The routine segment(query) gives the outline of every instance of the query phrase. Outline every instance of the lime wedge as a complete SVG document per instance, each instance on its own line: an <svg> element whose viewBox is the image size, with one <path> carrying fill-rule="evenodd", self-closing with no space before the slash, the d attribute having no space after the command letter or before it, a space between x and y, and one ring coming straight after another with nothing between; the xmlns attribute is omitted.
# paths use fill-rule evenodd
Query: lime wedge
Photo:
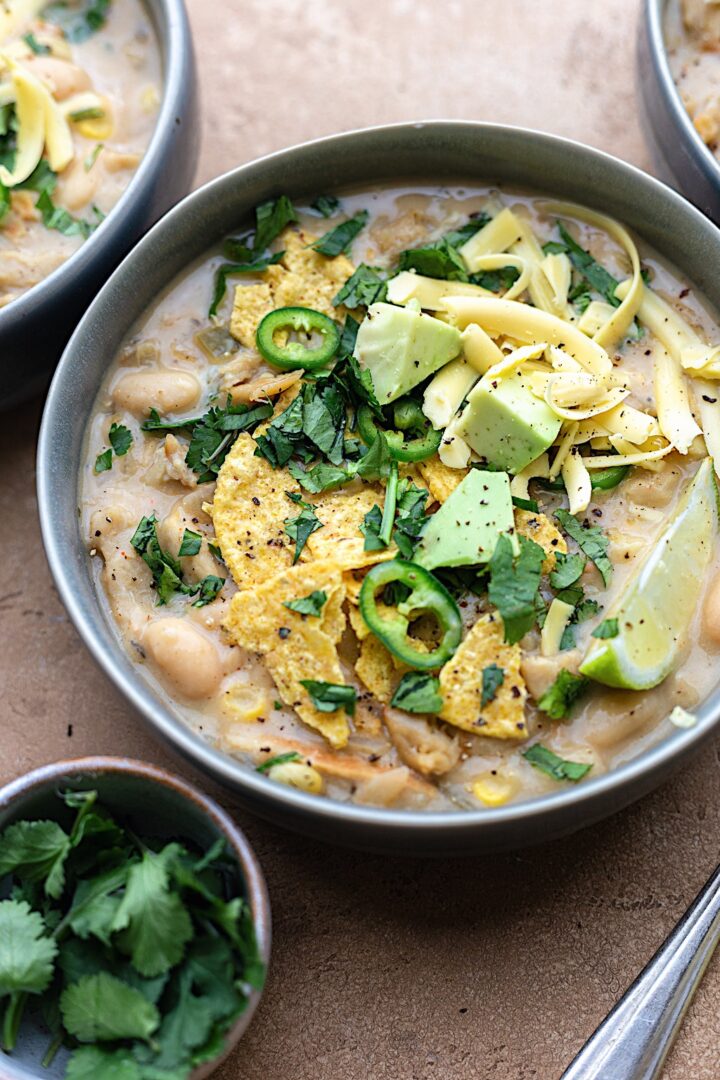
<svg viewBox="0 0 720 1080"><path fill-rule="evenodd" d="M580 667L580 673L608 686L627 689L644 690L656 686L669 674L675 665L702 594L705 574L712 557L718 525L718 494L711 458L706 458L685 490L673 516L648 555L630 579L618 600L605 617L618 619L619 632L616 637L593 640Z"/></svg>

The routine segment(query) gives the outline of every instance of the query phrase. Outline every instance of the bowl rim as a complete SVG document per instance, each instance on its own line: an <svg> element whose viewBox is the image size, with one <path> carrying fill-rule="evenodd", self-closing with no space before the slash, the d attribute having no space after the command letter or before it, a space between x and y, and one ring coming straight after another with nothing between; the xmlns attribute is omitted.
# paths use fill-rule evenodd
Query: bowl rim
<svg viewBox="0 0 720 1080"><path fill-rule="evenodd" d="M720 162L706 144L695 127L682 101L679 89L671 71L663 26L663 16L670 0L645 0L643 17L649 46L649 53L666 108L672 119L676 129L679 129L698 166L708 179L720 190Z"/></svg>
<svg viewBox="0 0 720 1080"><path fill-rule="evenodd" d="M162 786L170 789L191 805L194 812L208 819L229 844L240 871L253 918L258 951L267 971L270 963L272 931L271 909L266 882L257 857L245 834L226 811L211 797L182 777L164 767L133 758L108 755L93 755L76 758L67 758L40 766L9 781L0 788L0 818L38 791L58 782L78 776L87 777L90 783L92 774L120 774L139 778L151 786ZM208 1072L207 1066L214 1070L234 1048L249 1026L264 993L264 987L259 990L253 988L248 995L247 1006L226 1032L225 1045L218 1056L194 1069L188 1080L198 1080ZM0 1060L10 1065L17 1080L34 1080L42 1075L40 1071L29 1071L26 1065L13 1061L12 1057L0 1051Z"/></svg>
<svg viewBox="0 0 720 1080"><path fill-rule="evenodd" d="M121 240L124 228L124 210L131 201L142 199L162 167L167 141L179 119L178 113L186 92L186 58L192 55L192 40L184 0L140 0L151 22L162 62L162 97L158 114L145 152L129 183L98 227L73 253L45 278L0 309L0 334L11 326L31 318L36 307L59 296L75 273L81 274L91 268L97 253Z"/></svg>
<svg viewBox="0 0 720 1080"><path fill-rule="evenodd" d="M351 803L325 797L318 797L268 779L229 754L218 750L170 710L136 669L127 678L115 661L122 647L117 638L108 649L94 635L72 585L54 523L55 498L50 479L53 456L53 428L62 429L61 396L64 382L71 379L73 352L84 337L91 339L94 313L114 290L122 287L121 279L138 255L171 238L177 221L200 205L221 199L225 185L241 184L254 168L277 165L299 151L309 154L363 137L380 137L414 129L427 137L467 129L479 138L488 131L534 142L558 153L583 155L589 168L592 164L611 168L619 178L648 187L669 204L691 218L700 229L717 232L711 222L680 193L634 165L575 140L519 126L477 121L432 119L372 126L314 139L264 155L212 179L177 204L141 240L103 286L78 325L56 369L47 398L40 429L37 458L37 490L41 532L48 563L61 600L87 648L104 673L149 726L185 758L234 791L254 797L253 811L271 817L273 807L286 810L285 828L294 816L299 831L304 831L301 822L312 819L330 826L337 842L344 842L336 827L346 826L356 841L358 828L377 836L384 831L421 839L429 833L444 833L458 841L533 820L548 819L548 824L571 809L587 804L590 809L586 824L611 812L592 813L592 808L603 803L618 809L633 800L621 793L635 784L641 795L650 789L652 778L666 775L674 758L682 759L703 743L720 723L720 686L695 711L698 720L692 728L674 728L665 738L614 769L570 787L505 806L452 811L398 810ZM96 598L102 620L110 618Z"/></svg>

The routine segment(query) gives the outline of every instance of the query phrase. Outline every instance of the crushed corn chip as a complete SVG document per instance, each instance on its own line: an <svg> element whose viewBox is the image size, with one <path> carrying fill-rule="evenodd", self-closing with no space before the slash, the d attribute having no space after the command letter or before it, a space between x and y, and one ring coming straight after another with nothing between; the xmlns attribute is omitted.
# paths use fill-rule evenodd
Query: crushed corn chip
<svg viewBox="0 0 720 1080"><path fill-rule="evenodd" d="M544 513L535 513L521 509L515 509L515 526L518 534L534 541L545 550L547 556L542 567L543 573L548 574L555 568L555 552L567 553L567 543L561 534Z"/></svg>
<svg viewBox="0 0 720 1080"><path fill-rule="evenodd" d="M450 496L467 474L468 469L456 469L448 467L436 456L419 463L418 467L424 481L434 499L442 503Z"/></svg>
<svg viewBox="0 0 720 1080"><path fill-rule="evenodd" d="M341 490L320 495L315 504L317 516L325 526L311 535L306 545L313 558L331 559L344 569L361 568L393 557L395 550L394 546L384 550L365 552L364 547L364 538L359 529L365 516L375 504L382 504L382 495L372 488L366 487L356 491Z"/></svg>
<svg viewBox="0 0 720 1080"><path fill-rule="evenodd" d="M480 618L470 630L453 657L440 671L440 691L445 701L439 717L447 722L472 733L503 739L525 739L528 733L524 710L527 694L524 680L520 672L521 650L519 644L509 645L504 642L502 621L498 615L491 613ZM481 706L483 670L493 663L503 669L504 679L493 700L484 707Z"/></svg>
<svg viewBox="0 0 720 1080"><path fill-rule="evenodd" d="M316 252L309 246L317 238L301 230L288 228L280 236L278 242L284 253L280 263L272 265L258 277L258 283L236 287L230 325L230 333L247 348L254 348L257 325L273 309L289 306L304 306L321 312L334 319L343 318L344 309L332 306L332 299L354 271L354 266L343 254L331 259Z"/></svg>
<svg viewBox="0 0 720 1080"><path fill-rule="evenodd" d="M345 747L349 737L349 724L343 710L327 713L316 709L300 679L311 679L338 684L345 682L336 647L345 625L342 609L344 590L340 570L331 560L295 566L255 587L239 591L233 596L224 626L231 638L242 647L262 654L283 701L294 709L308 726L319 731L335 749ZM301 615L283 606L284 602L310 593L322 588L330 595L320 619Z"/></svg>
<svg viewBox="0 0 720 1080"><path fill-rule="evenodd" d="M244 433L239 436L220 469L211 510L216 536L225 562L240 589L260 584L292 565L294 545L284 530L284 520L297 512L284 492L299 490L297 485L286 469L273 469L265 459L254 456L255 442L249 434Z"/></svg>
<svg viewBox="0 0 720 1080"><path fill-rule="evenodd" d="M398 673L391 654L377 638L371 635L364 638L361 642L360 653L355 665L355 670L360 680L379 702L383 704L389 704L399 680Z"/></svg>

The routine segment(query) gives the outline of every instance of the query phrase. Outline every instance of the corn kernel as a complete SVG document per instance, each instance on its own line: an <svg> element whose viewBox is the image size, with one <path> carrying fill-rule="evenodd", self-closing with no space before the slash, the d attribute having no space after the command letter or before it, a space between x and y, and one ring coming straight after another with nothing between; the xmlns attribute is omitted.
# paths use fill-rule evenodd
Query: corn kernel
<svg viewBox="0 0 720 1080"><path fill-rule="evenodd" d="M142 109L147 113L151 113L157 110L160 102L160 95L157 86L150 84L142 90L140 100Z"/></svg>
<svg viewBox="0 0 720 1080"><path fill-rule="evenodd" d="M324 784L323 777L314 767L303 762L292 761L278 764L270 768L268 775L270 779L312 794L322 794L324 790Z"/></svg>
<svg viewBox="0 0 720 1080"><path fill-rule="evenodd" d="M77 130L83 137L94 140L103 141L111 137L114 129L113 119L108 100L103 99L102 105L103 115L75 121L75 126Z"/></svg>
<svg viewBox="0 0 720 1080"><path fill-rule="evenodd" d="M236 683L227 690L223 697L222 708L227 717L233 722L248 723L256 722L260 717L267 716L271 710L271 703L267 693L243 683Z"/></svg>
<svg viewBox="0 0 720 1080"><path fill-rule="evenodd" d="M472 793L478 800L491 807L503 805L515 794L516 784L509 778L489 775L474 781L471 788Z"/></svg>

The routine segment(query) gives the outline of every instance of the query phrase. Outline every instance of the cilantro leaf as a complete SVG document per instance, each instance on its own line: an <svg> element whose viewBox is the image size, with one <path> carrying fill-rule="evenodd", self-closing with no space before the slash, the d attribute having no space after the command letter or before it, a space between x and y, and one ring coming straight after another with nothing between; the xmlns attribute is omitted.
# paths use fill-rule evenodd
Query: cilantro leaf
<svg viewBox="0 0 720 1080"><path fill-rule="evenodd" d="M301 755L296 751L291 751L286 753L280 754L268 759L260 765L256 767L256 772L261 773L267 773L273 766L293 761L297 761L301 760Z"/></svg>
<svg viewBox="0 0 720 1080"><path fill-rule="evenodd" d="M125 1080L143 1080L140 1064L131 1056L131 1052L125 1049L109 1050L96 1045L80 1046L71 1055L66 1066L65 1080ZM169 1076L167 1080L175 1080Z"/></svg>
<svg viewBox="0 0 720 1080"><path fill-rule="evenodd" d="M398 485L396 520L394 525L393 538L402 557L411 560L423 529L430 516L425 513L429 494L426 490L417 486L409 479L405 477Z"/></svg>
<svg viewBox="0 0 720 1080"><path fill-rule="evenodd" d="M416 672L408 672L401 679L391 701L392 706L410 713L427 714L436 714L442 709L443 699L439 692L439 678L428 673Z"/></svg>
<svg viewBox="0 0 720 1080"><path fill-rule="evenodd" d="M254 252L258 254L265 251L272 242L283 230L288 224L298 221L298 216L290 199L285 195L281 195L279 198L267 201L259 205L255 210L256 226L253 247Z"/></svg>
<svg viewBox="0 0 720 1080"><path fill-rule="evenodd" d="M494 292L507 291L517 279L520 275L520 271L514 266L509 265L498 269L482 271L470 275L470 281L475 284L487 290Z"/></svg>
<svg viewBox="0 0 720 1080"><path fill-rule="evenodd" d="M288 464L288 470L295 480L307 491L311 493L319 493L343 485L352 479L352 473L329 464L321 462L308 471L295 462L291 461Z"/></svg>
<svg viewBox="0 0 720 1080"><path fill-rule="evenodd" d="M566 780L576 782L583 778L592 769L592 764L574 762L561 758L552 751L541 744L537 743L522 752L522 756L533 766L558 781Z"/></svg>
<svg viewBox="0 0 720 1080"><path fill-rule="evenodd" d="M185 527L178 553L178 558L189 556L194 556L198 554L201 548L202 540L202 535Z"/></svg>
<svg viewBox="0 0 720 1080"><path fill-rule="evenodd" d="M482 675L481 709L495 700L498 691L504 682L505 674L504 669L493 663L484 668Z"/></svg>
<svg viewBox="0 0 720 1080"><path fill-rule="evenodd" d="M82 1042L109 1041L126 1038L148 1039L159 1025L160 1016L156 1006L146 999L141 992L106 972L85 976L64 990L60 998L60 1006L64 1025L67 1031Z"/></svg>
<svg viewBox="0 0 720 1080"><path fill-rule="evenodd" d="M78 937L84 939L93 936L108 946L111 940L112 926L120 901L119 891L126 883L129 870L129 864L124 862L121 866L110 869L94 877L80 880L75 891L71 905L66 917L67 924Z"/></svg>
<svg viewBox="0 0 720 1080"><path fill-rule="evenodd" d="M537 501L533 499L526 499L514 496L512 496L512 503L514 507L528 511L536 514L539 513L539 505Z"/></svg>
<svg viewBox="0 0 720 1080"><path fill-rule="evenodd" d="M332 304L337 307L343 305L350 309L354 310L360 307L368 307L372 304L386 299L387 287L386 275L384 271L362 263L346 281L332 300Z"/></svg>
<svg viewBox="0 0 720 1080"><path fill-rule="evenodd" d="M347 252L355 239L366 225L369 217L368 211L362 210L351 218L340 224L326 233L317 241L312 246L315 251L328 257L334 257Z"/></svg>
<svg viewBox="0 0 720 1080"><path fill-rule="evenodd" d="M382 511L376 503L365 515L362 523L359 527L361 534L365 537L364 548L365 551L373 551L382 550L388 546L380 537L380 532L382 527L383 515Z"/></svg>
<svg viewBox="0 0 720 1080"><path fill-rule="evenodd" d="M516 643L531 629L536 619L535 598L538 592L545 554L543 549L533 541L523 536L519 536L520 554L515 560L512 542L508 536L503 534L499 538L494 552L489 564L490 578L488 593L490 601L498 610L503 620L505 639L510 645Z"/></svg>
<svg viewBox="0 0 720 1080"><path fill-rule="evenodd" d="M107 448L106 450L98 454L95 461L94 468L95 474L99 474L112 468L112 448Z"/></svg>
<svg viewBox="0 0 720 1080"><path fill-rule="evenodd" d="M619 622L617 618L608 618L599 624L592 632L593 637L599 639L610 639L619 635Z"/></svg>
<svg viewBox="0 0 720 1080"><path fill-rule="evenodd" d="M70 838L56 821L18 821L4 830L0 847L0 879L10 872L15 873L22 881L37 882L44 880L44 890L47 895L56 899L62 894L65 880L64 865L70 849Z"/></svg>
<svg viewBox="0 0 720 1080"><path fill-rule="evenodd" d="M36 209L40 212L43 224L46 228L58 231L67 236L80 235L86 240L102 222L104 216L97 207L93 208L97 219L93 222L74 217L65 209L55 206L50 195L50 189L46 187L40 193L36 203Z"/></svg>
<svg viewBox="0 0 720 1080"><path fill-rule="evenodd" d="M197 586L188 586L183 582L180 564L166 551L162 549L157 534L157 519L153 516L142 518L131 539L131 544L141 557L150 570L157 593L157 605L166 605L176 592L187 595L197 592Z"/></svg>
<svg viewBox="0 0 720 1080"><path fill-rule="evenodd" d="M200 607L205 606L215 600L225 584L226 579L215 575L208 575L203 578L199 584L198 598L193 603L192 607Z"/></svg>
<svg viewBox="0 0 720 1080"><path fill-rule="evenodd" d="M539 709L549 715L552 719L559 720L565 718L574 704L586 689L589 684L589 680L583 676L576 675L569 671L562 669L552 685L542 694L537 703Z"/></svg>
<svg viewBox="0 0 720 1080"><path fill-rule="evenodd" d="M466 265L455 247L449 243L447 238L443 237L439 240L419 248L405 250L400 253L398 267L399 271L413 270L422 275L429 277L448 280L468 281L468 274Z"/></svg>
<svg viewBox="0 0 720 1080"><path fill-rule="evenodd" d="M284 520L285 532L296 544L292 565L296 564L309 537L312 533L323 527L323 523L318 519L312 507L307 503L295 518L288 518Z"/></svg>
<svg viewBox="0 0 720 1080"><path fill-rule="evenodd" d="M612 563L607 553L609 545L609 541L600 526L590 526L581 524L568 510L556 510L555 516L569 536L576 541L582 552L595 564L601 575L606 587L612 578Z"/></svg>
<svg viewBox="0 0 720 1080"><path fill-rule="evenodd" d="M311 204L311 208L317 212L322 216L326 218L332 217L340 209L341 205L340 201L335 195L320 195Z"/></svg>
<svg viewBox="0 0 720 1080"><path fill-rule="evenodd" d="M614 295L619 283L602 265L597 262L591 254L577 243L565 227L562 222L558 222L558 229L567 254L574 267L580 272L595 291L614 307L619 306L620 302Z"/></svg>
<svg viewBox="0 0 720 1080"><path fill-rule="evenodd" d="M307 680L300 680L300 684L307 690L313 704L320 712L333 712L342 707L349 716L354 715L357 696L355 687L316 680L309 679Z"/></svg>
<svg viewBox="0 0 720 1080"><path fill-rule="evenodd" d="M289 601L283 602L283 606L301 615L319 617L328 598L327 593L321 590L316 590L305 596Z"/></svg>
<svg viewBox="0 0 720 1080"><path fill-rule="evenodd" d="M374 480L388 477L393 460L385 435L380 431L365 455L357 463L354 468L357 475L366 480Z"/></svg>
<svg viewBox="0 0 720 1080"><path fill-rule="evenodd" d="M169 844L159 853L144 850L141 862L133 865L129 871L125 892L112 924L113 931L123 931L122 946L130 952L132 964L142 975L153 977L166 971L182 958L185 946L193 934L192 924L186 908L177 893L169 891L170 865L178 852L178 844Z"/></svg>
<svg viewBox="0 0 720 1080"><path fill-rule="evenodd" d="M22 36L22 39L28 46L35 55L46 55L50 54L52 50L48 45L40 43L32 32L28 32Z"/></svg>
<svg viewBox="0 0 720 1080"><path fill-rule="evenodd" d="M575 584L581 576L586 566L586 558L579 554L566 554L562 552L555 552L555 568L550 574L549 579L550 585L557 590L565 589Z"/></svg>
<svg viewBox="0 0 720 1080"><path fill-rule="evenodd" d="M133 441L133 437L131 432L126 426L113 422L110 427L109 432L109 440L112 448L117 456L124 456L128 451Z"/></svg>
<svg viewBox="0 0 720 1080"><path fill-rule="evenodd" d="M25 901L3 900L0 904L0 998L8 994L25 993L40 994L47 988L52 977L54 960L57 952L57 946L52 938L45 936L46 927L42 916Z"/></svg>

